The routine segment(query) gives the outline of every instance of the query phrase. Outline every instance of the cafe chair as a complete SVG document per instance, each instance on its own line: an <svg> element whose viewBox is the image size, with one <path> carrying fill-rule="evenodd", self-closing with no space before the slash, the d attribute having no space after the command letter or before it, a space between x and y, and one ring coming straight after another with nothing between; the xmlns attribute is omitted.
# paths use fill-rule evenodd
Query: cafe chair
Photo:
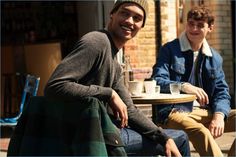
<svg viewBox="0 0 236 157"><path fill-rule="evenodd" d="M32 96L36 96L38 89L40 78L35 76L31 75L28 74L26 77L25 84L21 98L21 101L19 110L18 114L14 117L10 117L2 118L0 120L0 126L8 126L13 127L17 125L18 120L20 117L23 111L24 106Z"/></svg>

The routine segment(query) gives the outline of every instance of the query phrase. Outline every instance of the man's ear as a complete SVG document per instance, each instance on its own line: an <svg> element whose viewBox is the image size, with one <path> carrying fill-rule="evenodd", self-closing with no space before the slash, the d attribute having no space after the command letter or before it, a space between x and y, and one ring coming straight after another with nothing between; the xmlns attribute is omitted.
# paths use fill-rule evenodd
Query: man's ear
<svg viewBox="0 0 236 157"><path fill-rule="evenodd" d="M209 32L213 31L214 25L213 24L209 26Z"/></svg>

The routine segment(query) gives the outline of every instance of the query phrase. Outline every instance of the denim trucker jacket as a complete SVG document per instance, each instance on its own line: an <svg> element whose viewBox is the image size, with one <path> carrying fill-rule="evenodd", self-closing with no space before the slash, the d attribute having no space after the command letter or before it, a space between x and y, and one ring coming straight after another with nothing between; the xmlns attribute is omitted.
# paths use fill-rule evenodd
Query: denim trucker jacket
<svg viewBox="0 0 236 157"><path fill-rule="evenodd" d="M175 82L182 83L187 82L193 65L193 52L190 45L184 31L179 38L167 43L161 47L156 63L153 67L153 72L152 76L157 82L157 84L161 86L161 93L170 93L169 88L169 84ZM205 38L203 44L203 45L199 53L199 62L200 66L197 72L198 81L202 83L202 87L208 95L209 99L209 104L207 104L207 109L213 113L218 112L224 113L226 119L230 111L230 100L229 89L227 84L225 80L225 76L222 67L223 60L217 51L210 47ZM176 110L187 112L191 112L192 110L193 103L184 103L182 104L159 105L155 105L154 110L156 110L157 115L153 116L156 117L155 122L162 123L166 122L169 114L173 108L178 109Z"/></svg>

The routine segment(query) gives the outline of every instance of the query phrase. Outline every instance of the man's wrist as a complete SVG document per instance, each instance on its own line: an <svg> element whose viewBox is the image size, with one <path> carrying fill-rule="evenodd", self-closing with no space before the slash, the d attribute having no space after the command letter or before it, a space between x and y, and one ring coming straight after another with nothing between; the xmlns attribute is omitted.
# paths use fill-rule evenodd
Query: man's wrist
<svg viewBox="0 0 236 157"><path fill-rule="evenodd" d="M219 117L219 116L223 118L224 120L225 116L224 113L220 112L215 112L214 114L214 118Z"/></svg>
<svg viewBox="0 0 236 157"><path fill-rule="evenodd" d="M185 88L183 88L187 85L191 83L186 82L182 82L181 85L180 91L181 90L183 92L185 92Z"/></svg>

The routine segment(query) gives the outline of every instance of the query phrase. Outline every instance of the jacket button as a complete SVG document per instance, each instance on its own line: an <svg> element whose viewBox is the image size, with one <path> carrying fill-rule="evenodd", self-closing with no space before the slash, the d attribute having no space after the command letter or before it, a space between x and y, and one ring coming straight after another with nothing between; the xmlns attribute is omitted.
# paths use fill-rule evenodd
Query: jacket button
<svg viewBox="0 0 236 157"><path fill-rule="evenodd" d="M119 143L118 140L115 140L115 143L118 144Z"/></svg>

